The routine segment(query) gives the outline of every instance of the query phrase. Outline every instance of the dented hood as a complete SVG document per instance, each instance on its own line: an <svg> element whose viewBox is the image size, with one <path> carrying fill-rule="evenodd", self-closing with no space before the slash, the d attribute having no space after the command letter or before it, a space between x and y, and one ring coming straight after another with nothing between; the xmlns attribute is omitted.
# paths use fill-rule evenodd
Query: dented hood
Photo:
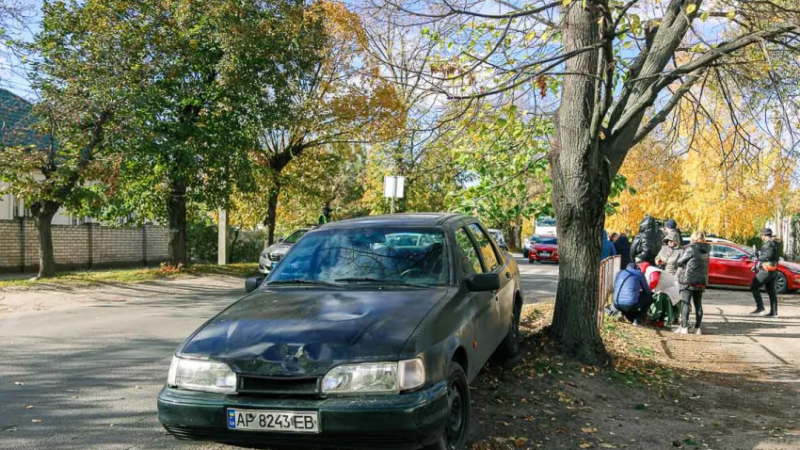
<svg viewBox="0 0 800 450"><path fill-rule="evenodd" d="M224 360L239 373L264 376L321 376L335 365L355 361L396 359L410 336L430 310L449 290L445 287L425 289L402 289L396 290L275 288L271 290L257 291L237 302L208 322L186 341L179 354Z"/></svg>

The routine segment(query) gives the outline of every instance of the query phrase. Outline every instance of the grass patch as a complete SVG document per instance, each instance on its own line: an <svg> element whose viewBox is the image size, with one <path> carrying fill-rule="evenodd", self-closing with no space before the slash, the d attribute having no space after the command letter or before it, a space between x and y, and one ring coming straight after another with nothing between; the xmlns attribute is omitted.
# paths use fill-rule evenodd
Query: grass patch
<svg viewBox="0 0 800 450"><path fill-rule="evenodd" d="M243 278L257 273L258 264L254 263L239 263L223 266L208 264L197 264L180 269L164 265L157 268L131 268L107 270L94 270L62 273L53 278L33 280L29 279L22 279L0 280L0 288L13 287L35 287L39 285L54 285L87 286L112 283L123 284L133 284L157 280L173 279L183 276L196 276L217 275L238 277Z"/></svg>

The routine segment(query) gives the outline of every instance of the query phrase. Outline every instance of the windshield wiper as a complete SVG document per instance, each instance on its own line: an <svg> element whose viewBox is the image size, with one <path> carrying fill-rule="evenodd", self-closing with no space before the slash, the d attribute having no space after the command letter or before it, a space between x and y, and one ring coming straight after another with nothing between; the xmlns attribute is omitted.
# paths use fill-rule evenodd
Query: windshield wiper
<svg viewBox="0 0 800 450"><path fill-rule="evenodd" d="M268 285L287 285L291 284L312 285L322 286L341 287L337 284L323 281L312 280L300 279L291 279L287 280L280 280L270 281L265 284Z"/></svg>
<svg viewBox="0 0 800 450"><path fill-rule="evenodd" d="M412 283L400 280L395 280L379 279L367 277L350 277L348 278L339 278L334 280L335 282L352 283L373 283L377 284L398 285L421 287L430 287L423 284L416 283Z"/></svg>

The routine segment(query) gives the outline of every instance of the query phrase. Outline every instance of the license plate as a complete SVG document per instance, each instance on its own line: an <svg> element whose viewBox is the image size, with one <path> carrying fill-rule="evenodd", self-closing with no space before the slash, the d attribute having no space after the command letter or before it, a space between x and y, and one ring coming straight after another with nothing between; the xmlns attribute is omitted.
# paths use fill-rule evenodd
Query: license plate
<svg viewBox="0 0 800 450"><path fill-rule="evenodd" d="M546 257L550 257L551 255L551 253L547 252L542 252L541 251L540 256Z"/></svg>
<svg viewBox="0 0 800 450"><path fill-rule="evenodd" d="M276 411L264 410L254 410L234 408L227 409L228 428L234 430L242 430L276 432L295 433L319 433L319 420L317 412Z"/></svg>

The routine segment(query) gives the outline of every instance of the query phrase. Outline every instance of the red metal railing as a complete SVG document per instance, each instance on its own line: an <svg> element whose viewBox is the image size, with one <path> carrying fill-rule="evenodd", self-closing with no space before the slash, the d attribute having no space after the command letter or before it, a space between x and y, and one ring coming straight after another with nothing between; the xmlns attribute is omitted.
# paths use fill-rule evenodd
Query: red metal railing
<svg viewBox="0 0 800 450"><path fill-rule="evenodd" d="M617 255L606 258L602 261L600 266L597 305L598 325L602 330L605 313L605 309L610 295L613 295L614 289L614 278L616 274L620 269L621 260L621 256Z"/></svg>

